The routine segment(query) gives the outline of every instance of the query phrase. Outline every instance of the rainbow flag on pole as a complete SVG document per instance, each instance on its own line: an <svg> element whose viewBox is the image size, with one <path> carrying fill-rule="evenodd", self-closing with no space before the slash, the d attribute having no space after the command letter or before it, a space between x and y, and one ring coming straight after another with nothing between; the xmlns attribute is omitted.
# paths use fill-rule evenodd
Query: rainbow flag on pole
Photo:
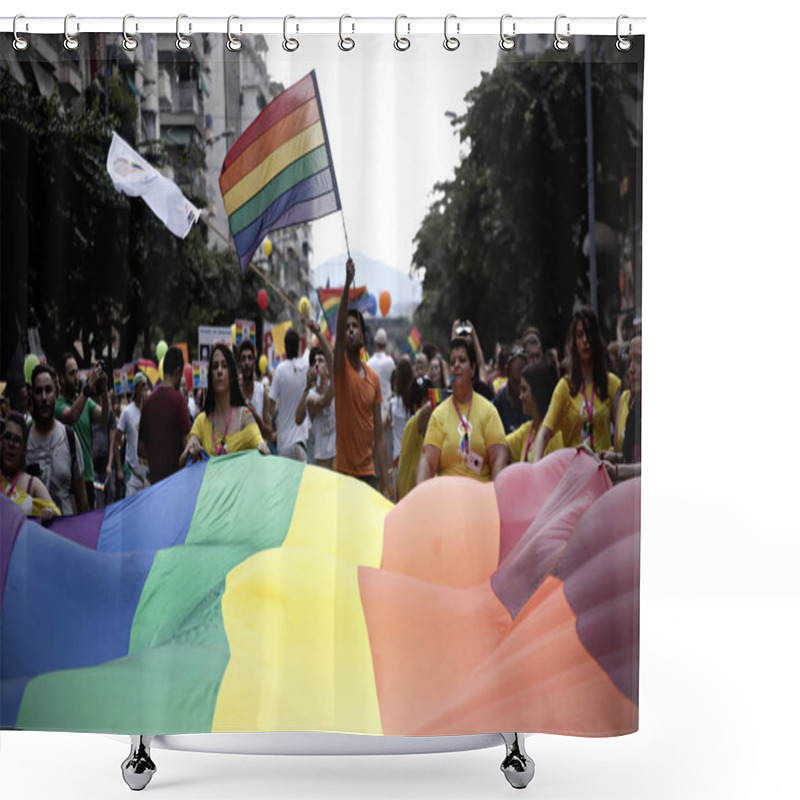
<svg viewBox="0 0 800 800"><path fill-rule="evenodd" d="M415 355L418 351L421 344L421 333L415 324L412 328L407 340L410 349Z"/></svg>
<svg viewBox="0 0 800 800"><path fill-rule="evenodd" d="M245 271L253 254L269 232L322 217L339 210L341 204L314 70L269 103L231 148L225 157L219 183L241 269Z"/></svg>
<svg viewBox="0 0 800 800"><path fill-rule="evenodd" d="M330 335L334 336L336 332L336 321L341 297L344 287L333 288L328 287L317 289L317 294ZM354 287L350 288L349 302L356 305L363 312L360 306L360 301L367 296L367 288L365 284L364 286Z"/></svg>

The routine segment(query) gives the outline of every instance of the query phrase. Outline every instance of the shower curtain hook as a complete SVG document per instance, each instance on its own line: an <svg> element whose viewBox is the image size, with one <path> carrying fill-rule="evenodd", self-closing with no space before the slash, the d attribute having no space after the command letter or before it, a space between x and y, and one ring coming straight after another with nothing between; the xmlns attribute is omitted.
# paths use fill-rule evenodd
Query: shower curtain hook
<svg viewBox="0 0 800 800"><path fill-rule="evenodd" d="M24 38L19 36L17 29L17 23L19 19L25 19L25 15L17 14L13 20L13 48L18 51L23 51L27 49L30 43ZM28 24L25 22L25 29L28 30Z"/></svg>
<svg viewBox="0 0 800 800"><path fill-rule="evenodd" d="M503 14L500 20L500 41L499 45L502 50L507 51L513 50L517 42L513 37L516 33L516 23L512 21L512 36L506 35L504 31L504 24L506 19L512 19L512 14Z"/></svg>
<svg viewBox="0 0 800 800"><path fill-rule="evenodd" d="M297 18L292 15L288 15L284 18L283 27L283 36L284 40L282 44L283 49L289 52L295 52L299 47L299 41L295 38L288 37L288 21ZM299 31L299 26L296 26L296 31Z"/></svg>
<svg viewBox="0 0 800 800"><path fill-rule="evenodd" d="M406 15L402 14L395 17L395 36L394 47L399 51L405 51L409 49L411 45L410 39L406 37L399 37L399 21L402 19L407 19ZM407 23L408 34L410 34L410 23Z"/></svg>
<svg viewBox="0 0 800 800"><path fill-rule="evenodd" d="M183 36L180 30L180 24L182 19L188 18L188 14L179 14L176 19L176 48L182 51L188 49L191 45L191 41L187 38ZM188 27L191 34L191 22Z"/></svg>
<svg viewBox="0 0 800 800"><path fill-rule="evenodd" d="M355 42L353 38L343 36L343 24L345 19L352 19L351 15L345 14L339 18L339 40L338 45L341 50L346 51L352 50L355 46ZM355 33L355 24L352 22L352 32Z"/></svg>
<svg viewBox="0 0 800 800"><path fill-rule="evenodd" d="M629 19L626 15L620 15L617 19L616 31L617 37L616 47L619 51L624 52L628 51L632 45L631 40L622 36L621 33L621 21ZM628 26L628 35L632 35L632 25L629 21Z"/></svg>
<svg viewBox="0 0 800 800"><path fill-rule="evenodd" d="M123 36L122 47L128 51L133 51L138 47L139 41L134 37L130 37L127 32L127 21L132 18L136 18L132 14L128 14L123 17L122 30L122 38ZM138 32L138 22L135 27Z"/></svg>
<svg viewBox="0 0 800 800"><path fill-rule="evenodd" d="M456 14L449 14L445 17L444 24L444 38L443 47L449 51L456 51L460 46L460 41L457 36L451 37L448 32L449 21L452 19L457 19ZM460 33L460 22L456 22L456 34Z"/></svg>
<svg viewBox="0 0 800 800"><path fill-rule="evenodd" d="M242 41L231 34L231 25L232 21L240 18L235 15L228 16L227 29L227 34L228 40L226 45L230 52L238 52L242 47ZM243 27L240 24L240 33Z"/></svg>
<svg viewBox="0 0 800 800"><path fill-rule="evenodd" d="M568 49L569 45L568 39L558 32L558 24L560 19L565 19L568 17L563 14L556 15L554 29L555 34L554 49L561 51ZM570 23L567 21L567 36L570 36Z"/></svg>
<svg viewBox="0 0 800 800"><path fill-rule="evenodd" d="M79 45L78 39L70 35L68 29L69 19L76 18L76 14L66 14L64 22L64 48L70 51L73 51L77 49ZM79 23L76 23L76 32L80 30Z"/></svg>

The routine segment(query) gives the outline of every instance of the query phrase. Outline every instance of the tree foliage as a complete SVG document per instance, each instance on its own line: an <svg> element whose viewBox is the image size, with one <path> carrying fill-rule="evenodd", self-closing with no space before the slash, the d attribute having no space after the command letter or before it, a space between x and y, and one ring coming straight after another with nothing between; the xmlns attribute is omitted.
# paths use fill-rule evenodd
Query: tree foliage
<svg viewBox="0 0 800 800"><path fill-rule="evenodd" d="M468 150L451 180L435 186L437 196L415 238L414 267L424 268L423 303L416 318L428 337L446 341L453 318L473 319L485 346L497 341L509 341L530 324L539 326L548 345L561 346L575 300L588 301L588 261L581 249L587 230L586 70L582 54L522 60L513 56L502 62L468 93L466 114L452 122ZM592 63L592 91L597 217L619 232L631 224L626 204L620 202L619 181L636 168L639 136L629 110L636 99L636 63ZM611 269L600 286L605 302L613 291L616 272Z"/></svg>
<svg viewBox="0 0 800 800"><path fill-rule="evenodd" d="M113 131L126 127L115 114L115 96L124 97L124 87L111 83L111 113L107 118L96 95L79 111L64 107L56 98L46 99L17 84L6 71L0 70L0 169L3 173L0 200L0 260L2 264L2 373L6 375L21 329L38 326L43 347L51 360L80 340L84 353L107 354L113 325L120 334L121 345L116 364L132 359L135 352L152 358L157 340L195 342L198 324L229 324L238 316L251 316L256 312L257 276L249 272L243 280L233 251L209 251L203 224L196 225L183 241L172 235L142 201L116 192L106 171L106 158ZM172 163L177 175L203 169L204 151L190 147L180 154L180 163ZM157 146L144 154L156 167L163 164L168 156ZM118 102L123 118L129 118L129 103ZM189 199L202 208L206 199L194 195Z"/></svg>

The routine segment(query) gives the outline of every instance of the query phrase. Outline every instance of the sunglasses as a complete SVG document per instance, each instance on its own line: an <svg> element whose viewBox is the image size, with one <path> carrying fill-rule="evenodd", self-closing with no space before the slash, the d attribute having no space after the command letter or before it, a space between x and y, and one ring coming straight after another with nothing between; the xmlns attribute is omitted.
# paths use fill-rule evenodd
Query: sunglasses
<svg viewBox="0 0 800 800"><path fill-rule="evenodd" d="M2 440L10 444L15 444L22 447L23 441L22 437L14 434L7 433L3 433Z"/></svg>

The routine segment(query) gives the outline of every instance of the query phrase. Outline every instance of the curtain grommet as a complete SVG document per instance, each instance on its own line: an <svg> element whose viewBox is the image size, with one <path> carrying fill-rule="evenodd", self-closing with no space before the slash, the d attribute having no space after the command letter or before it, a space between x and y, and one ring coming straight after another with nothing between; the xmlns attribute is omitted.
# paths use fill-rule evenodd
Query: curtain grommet
<svg viewBox="0 0 800 800"><path fill-rule="evenodd" d="M554 44L554 48L558 51L563 51L569 49L569 40L564 35L560 34L558 29L559 25L559 20L568 18L563 13L556 16L554 24L554 33L555 37ZM569 36L571 27L570 23L567 21L567 36Z"/></svg>
<svg viewBox="0 0 800 800"><path fill-rule="evenodd" d="M411 40L407 37L410 32L410 23L407 23L407 36L401 37L399 34L399 23L401 19L407 19L406 15L402 14L395 17L395 35L394 46L396 50L403 52L409 49L411 45Z"/></svg>
<svg viewBox="0 0 800 800"><path fill-rule="evenodd" d="M235 15L228 16L227 29L227 36L228 40L226 44L227 49L232 52L238 52L242 47L242 41L233 35L231 31L231 27L232 21L240 18ZM241 25L240 27L240 33L241 31Z"/></svg>
<svg viewBox="0 0 800 800"><path fill-rule="evenodd" d="M511 14L503 14L500 20L500 40L499 45L500 49L507 52L514 49L516 45L516 40L514 37L516 34L516 23L512 21L512 35L510 36L505 33L504 28L505 20L513 18Z"/></svg>
<svg viewBox="0 0 800 800"><path fill-rule="evenodd" d="M70 34L68 28L69 20L77 17L75 14L66 14L64 21L64 41L63 45L65 49L72 52L78 48L79 44L78 39ZM80 28L78 22L76 25L76 33Z"/></svg>
<svg viewBox="0 0 800 800"><path fill-rule="evenodd" d="M456 21L456 36L449 36L449 21L452 19L457 19L456 14L449 14L445 17L444 24L444 38L443 45L446 50L452 52L458 49L461 43L457 36L460 32L460 22Z"/></svg>
<svg viewBox="0 0 800 800"><path fill-rule="evenodd" d="M288 36L288 24L289 20L297 19L292 15L288 15L284 18L283 27L283 39L282 46L285 51L290 52L295 52L299 47L299 43L298 39ZM299 26L296 26L296 31L299 30Z"/></svg>
<svg viewBox="0 0 800 800"><path fill-rule="evenodd" d="M123 49L130 52L136 49L139 43L137 39L128 35L127 30L127 21L135 16L131 14L128 14L123 17L122 28L122 38L123 36L122 45ZM138 23L135 28L138 30Z"/></svg>
<svg viewBox="0 0 800 800"><path fill-rule="evenodd" d="M338 45L339 49L345 52L348 52L354 49L355 45L354 39L350 36L346 37L343 34L343 24L345 19L352 19L351 15L345 14L339 18L339 38ZM352 24L352 32L355 33L355 24Z"/></svg>
<svg viewBox="0 0 800 800"><path fill-rule="evenodd" d="M176 48L181 51L187 50L191 45L191 41L181 33L180 26L182 19L188 18L188 14L179 14L176 19ZM189 25L189 31L191 34L191 22Z"/></svg>
<svg viewBox="0 0 800 800"><path fill-rule="evenodd" d="M621 31L621 24L622 20L626 20L630 18L626 15L621 15L617 18L616 31L617 40L615 45L619 52L626 52L631 49L632 43L630 39L622 36ZM632 26L630 22L628 24L628 36L630 36L632 32Z"/></svg>
<svg viewBox="0 0 800 800"><path fill-rule="evenodd" d="M28 40L20 36L17 29L18 20L25 19L24 15L19 14L14 16L13 21L13 48L19 52L25 51L29 46ZM27 22L25 25L26 32L28 28Z"/></svg>

